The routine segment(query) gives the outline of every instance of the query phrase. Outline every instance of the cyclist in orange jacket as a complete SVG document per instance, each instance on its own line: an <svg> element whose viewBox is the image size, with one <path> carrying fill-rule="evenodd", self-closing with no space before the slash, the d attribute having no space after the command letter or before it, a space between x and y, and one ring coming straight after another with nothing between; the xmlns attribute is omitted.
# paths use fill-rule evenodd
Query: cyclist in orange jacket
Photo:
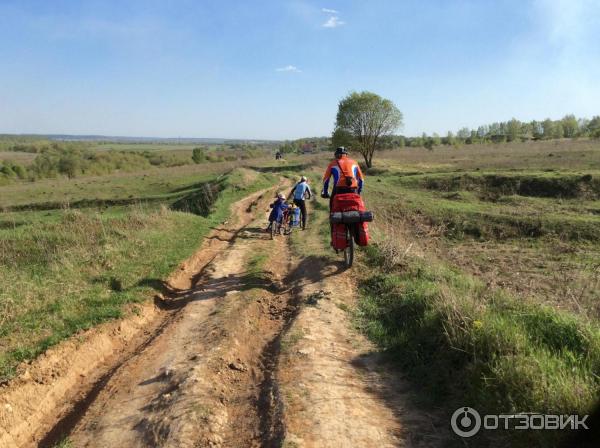
<svg viewBox="0 0 600 448"><path fill-rule="evenodd" d="M364 185L364 178L359 166L356 161L348 157L348 152L345 147L338 147L334 153L335 158L328 166L323 177L323 187L321 197L326 198L330 198L330 210L331 208L332 200L336 193L361 193ZM329 181L333 176L333 186L331 195L329 195Z"/></svg>

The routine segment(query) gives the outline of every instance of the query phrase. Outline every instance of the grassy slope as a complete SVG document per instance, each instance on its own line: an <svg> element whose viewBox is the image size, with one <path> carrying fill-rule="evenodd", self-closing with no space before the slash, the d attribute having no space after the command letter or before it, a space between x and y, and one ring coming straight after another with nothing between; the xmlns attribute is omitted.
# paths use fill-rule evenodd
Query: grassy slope
<svg viewBox="0 0 600 448"><path fill-rule="evenodd" d="M210 164L191 165L169 168L156 168L134 173L118 173L102 176L75 178L70 180L65 178L46 179L35 182L20 182L2 187L0 198L0 209L8 209L12 207L34 208L40 204L52 204L49 208L53 208L57 204L71 204L86 200L95 200L101 205L102 201L111 201L150 202L154 200L160 201L180 196L184 190L192 188L194 184L214 177L216 173L223 173L240 164L224 163Z"/></svg>
<svg viewBox="0 0 600 448"><path fill-rule="evenodd" d="M405 374L425 390L436 406L441 406L450 413L459 406L470 405L482 412L587 413L600 393L600 324L591 307L596 299L590 301L590 309L575 313L544 300L535 300L508 287L521 281L516 267L504 286L491 287L468 270L453 264L452 254L467 246L480 258L479 267L487 268L494 255L488 248L527 247L534 257L530 263L545 266L546 272L539 272L556 290L565 286L549 269L556 266L546 259L551 252L561 264L569 263L580 274L586 262L599 253L598 216L588 210L598 206L597 197L588 200L532 197L514 194L496 197L491 201L482 195L490 191L460 185L449 188L431 188L431 182L463 177L466 169L486 164L490 173L498 174L494 160L506 170L512 169L505 154L484 155L476 162L469 158L461 165L449 154L439 156L439 166L427 165L427 173L412 171L421 163L415 154L411 154L413 165L400 165L403 155L386 160L386 168L367 178L367 204L390 221L376 228L377 244L368 250L361 282L361 298L357 313L358 324L400 367ZM487 440L475 439L472 444L551 446L556 444L556 433L537 430L487 433ZM563 154L570 170L547 174L539 171L548 160L519 166L519 177L572 178L574 169L589 175L587 161L596 160L600 151L593 148L586 154ZM531 220L541 223L542 232L515 231ZM583 288L594 291L594 278L584 278ZM512 151L511 158L521 160L527 155ZM479 171L466 172L473 177L482 177ZM598 172L591 170L592 176L597 182ZM551 250L557 246L563 250L558 254ZM512 176L508 171L501 171L502 176ZM455 193L452 198L445 197L449 192ZM429 243L433 236L439 243ZM424 159L432 154L423 152ZM412 175L398 177L411 171Z"/></svg>
<svg viewBox="0 0 600 448"><path fill-rule="evenodd" d="M274 181L273 176L252 174L246 170L235 170L224 180L221 193L207 217L173 211L166 208L152 209L136 206L100 211L91 210L77 211L52 211L50 219L45 219L47 212L28 213L36 217L17 226L1 229L0 262L0 378L7 378L14 374L16 365L22 360L31 359L52 345L80 330L122 315L125 304L142 301L150 297L158 282L166 277L180 261L191 255L211 228L226 219L232 202L256 190L270 186Z"/></svg>

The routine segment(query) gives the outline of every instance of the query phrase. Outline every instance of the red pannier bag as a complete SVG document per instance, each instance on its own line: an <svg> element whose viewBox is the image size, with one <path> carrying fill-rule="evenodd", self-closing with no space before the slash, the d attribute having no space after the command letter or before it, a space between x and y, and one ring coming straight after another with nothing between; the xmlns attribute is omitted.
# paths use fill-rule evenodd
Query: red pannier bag
<svg viewBox="0 0 600 448"><path fill-rule="evenodd" d="M364 211L366 210L363 202L361 196L355 193L342 193L340 194L336 194L333 198L332 208L332 212L359 211Z"/></svg>
<svg viewBox="0 0 600 448"><path fill-rule="evenodd" d="M337 194L333 197L332 208L331 212L361 211L362 212L366 211L364 203L362 200L361 196L355 193L340 193L342 194ZM332 224L332 245L334 249L341 250L345 249L346 245L345 232L345 224ZM354 237L356 243L360 246L364 246L368 245L369 238L367 222L361 222L356 224L357 231Z"/></svg>
<svg viewBox="0 0 600 448"><path fill-rule="evenodd" d="M355 235L355 239L356 243L360 246L367 246L369 241L368 224L367 222L362 222L357 224L357 234Z"/></svg>
<svg viewBox="0 0 600 448"><path fill-rule="evenodd" d="M343 250L347 247L346 234L346 228L344 224L331 224L332 228L332 239L331 243L332 247L336 250Z"/></svg>

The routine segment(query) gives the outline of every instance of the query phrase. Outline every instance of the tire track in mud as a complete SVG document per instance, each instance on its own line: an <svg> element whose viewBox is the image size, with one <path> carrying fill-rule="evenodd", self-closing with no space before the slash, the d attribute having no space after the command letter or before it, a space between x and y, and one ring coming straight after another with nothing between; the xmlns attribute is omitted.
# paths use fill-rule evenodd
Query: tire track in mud
<svg viewBox="0 0 600 448"><path fill-rule="evenodd" d="M129 353L105 373L101 377L83 397L73 405L72 409L55 423L52 428L38 443L38 447L43 448L52 448L61 442L73 429L111 379L126 363L130 361L152 343L157 337L161 335L168 326L171 325L175 317L175 313L173 313L165 319L153 334Z"/></svg>

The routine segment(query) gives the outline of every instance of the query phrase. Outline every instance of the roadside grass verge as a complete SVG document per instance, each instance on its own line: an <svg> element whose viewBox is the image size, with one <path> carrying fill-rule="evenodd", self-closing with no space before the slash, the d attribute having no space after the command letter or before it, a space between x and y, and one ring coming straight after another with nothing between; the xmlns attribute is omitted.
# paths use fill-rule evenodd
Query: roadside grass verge
<svg viewBox="0 0 600 448"><path fill-rule="evenodd" d="M445 409L452 410L460 406L470 406L483 413L537 412L551 414L587 414L600 393L600 327L597 323L563 311L518 299L500 290L491 290L476 279L440 262L416 257L405 257L401 264L390 263L384 250L375 245L367 249L366 263L370 270L360 283L360 299L356 314L359 327L416 383L426 390L435 404L442 404ZM556 443L551 432L535 431L512 431L504 434L523 446L531 441L544 447Z"/></svg>
<svg viewBox="0 0 600 448"><path fill-rule="evenodd" d="M428 166L427 172L399 170L390 165L367 178L367 205L375 211L374 233L376 243L366 250L365 272L360 281L360 298L355 314L357 325L379 346L410 380L424 391L425 404L441 407L449 415L460 406L470 406L485 414L529 412L566 415L590 413L600 393L600 324L597 313L600 229L597 170L546 172L529 166L525 169L481 172ZM557 431L487 431L469 440L469 446L557 446L562 435Z"/></svg>
<svg viewBox="0 0 600 448"><path fill-rule="evenodd" d="M271 175L261 175L242 169L236 169L221 180L219 192L205 216L171 210L167 206L148 208L136 206L121 209L114 213L109 209L103 212L93 211L63 210L54 212L51 220L41 218L15 226L0 229L0 381L6 381L14 375L20 362L33 359L51 346L80 331L135 310L135 306L126 306L149 299L158 282L167 278L177 264L194 252L206 234L229 216L230 204L257 190L271 186L275 182Z"/></svg>

